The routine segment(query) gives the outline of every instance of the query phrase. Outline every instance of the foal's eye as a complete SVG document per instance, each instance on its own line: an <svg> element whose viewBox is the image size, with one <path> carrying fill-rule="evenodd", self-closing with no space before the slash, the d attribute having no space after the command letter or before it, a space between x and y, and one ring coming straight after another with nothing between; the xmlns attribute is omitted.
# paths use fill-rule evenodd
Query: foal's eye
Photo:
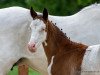
<svg viewBox="0 0 100 75"><path fill-rule="evenodd" d="M42 28L43 32L45 29L46 28Z"/></svg>
<svg viewBox="0 0 100 75"><path fill-rule="evenodd" d="M31 26L29 29L31 30Z"/></svg>
<svg viewBox="0 0 100 75"><path fill-rule="evenodd" d="M46 29L44 28L42 28L41 31L46 31Z"/></svg>

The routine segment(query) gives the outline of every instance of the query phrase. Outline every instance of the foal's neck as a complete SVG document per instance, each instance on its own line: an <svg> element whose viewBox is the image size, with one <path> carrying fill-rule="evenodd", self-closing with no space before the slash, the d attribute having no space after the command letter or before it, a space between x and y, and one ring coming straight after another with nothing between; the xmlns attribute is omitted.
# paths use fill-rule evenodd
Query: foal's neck
<svg viewBox="0 0 100 75"><path fill-rule="evenodd" d="M50 22L48 22L48 23L47 27L48 25L47 38L46 43L47 41L47 46L43 45L48 59L48 62L50 62L53 55L54 56L58 54L56 53L62 52L66 52L71 53L69 52L80 50L84 50L88 47L87 46L79 43L73 42L62 32L59 28L52 23Z"/></svg>

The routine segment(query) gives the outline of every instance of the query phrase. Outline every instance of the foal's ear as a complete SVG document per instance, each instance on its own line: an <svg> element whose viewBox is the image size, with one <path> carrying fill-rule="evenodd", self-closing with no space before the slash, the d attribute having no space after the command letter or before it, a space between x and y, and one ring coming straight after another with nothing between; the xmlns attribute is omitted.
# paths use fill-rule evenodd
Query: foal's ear
<svg viewBox="0 0 100 75"><path fill-rule="evenodd" d="M48 19L48 12L46 8L44 8L43 13L43 19L46 20Z"/></svg>
<svg viewBox="0 0 100 75"><path fill-rule="evenodd" d="M37 14L33 9L31 6L30 13L33 19L37 16Z"/></svg>

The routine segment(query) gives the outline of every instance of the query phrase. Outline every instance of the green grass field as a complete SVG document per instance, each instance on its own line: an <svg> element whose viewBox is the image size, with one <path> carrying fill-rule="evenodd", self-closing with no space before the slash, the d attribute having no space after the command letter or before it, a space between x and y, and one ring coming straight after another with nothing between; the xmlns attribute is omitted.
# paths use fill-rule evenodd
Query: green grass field
<svg viewBox="0 0 100 75"><path fill-rule="evenodd" d="M13 70L8 73L8 75L18 75L18 68L16 67L14 67ZM29 69L29 74L27 75L39 75L41 74L37 72L32 70L33 69Z"/></svg>

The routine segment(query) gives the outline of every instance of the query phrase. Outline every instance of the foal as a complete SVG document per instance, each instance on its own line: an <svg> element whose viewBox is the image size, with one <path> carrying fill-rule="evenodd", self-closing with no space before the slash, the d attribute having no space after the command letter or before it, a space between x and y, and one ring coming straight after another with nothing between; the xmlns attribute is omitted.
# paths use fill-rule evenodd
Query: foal
<svg viewBox="0 0 100 75"><path fill-rule="evenodd" d="M47 29L46 27L47 33L47 37L45 41L46 41L47 45L46 47L44 42L43 45L45 52L47 56L48 61L49 65L51 62L53 62L52 65L51 70L51 74L54 75L77 75L81 74L79 72L81 69L81 65L85 51L86 51L87 46L82 44L73 42L56 26L48 20L46 20L46 23L44 20L44 24L45 22ZM50 60L54 60L52 61Z"/></svg>
<svg viewBox="0 0 100 75"><path fill-rule="evenodd" d="M91 47L87 48L89 47L83 44L74 42L69 39L58 27L48 20L48 13L46 9L45 8L43 12L43 16L41 15L37 15L37 14L32 8L31 11L31 15L35 21L34 22L31 26L32 32L33 32L31 36L32 37L30 41L34 41L36 45L37 48L41 42L42 43L47 57L48 63L48 68L50 75L80 75L83 70L84 70L82 66L82 62L84 66L83 60L86 52L86 50L91 49ZM91 72L91 68L88 68L88 69L85 67L86 72L89 69ZM85 64L85 66L89 66L87 65ZM98 49L100 47L99 45ZM93 51L92 49L91 53ZM94 68L94 63L93 66ZM87 75L89 75L88 73ZM99 69L100 71L100 68Z"/></svg>

